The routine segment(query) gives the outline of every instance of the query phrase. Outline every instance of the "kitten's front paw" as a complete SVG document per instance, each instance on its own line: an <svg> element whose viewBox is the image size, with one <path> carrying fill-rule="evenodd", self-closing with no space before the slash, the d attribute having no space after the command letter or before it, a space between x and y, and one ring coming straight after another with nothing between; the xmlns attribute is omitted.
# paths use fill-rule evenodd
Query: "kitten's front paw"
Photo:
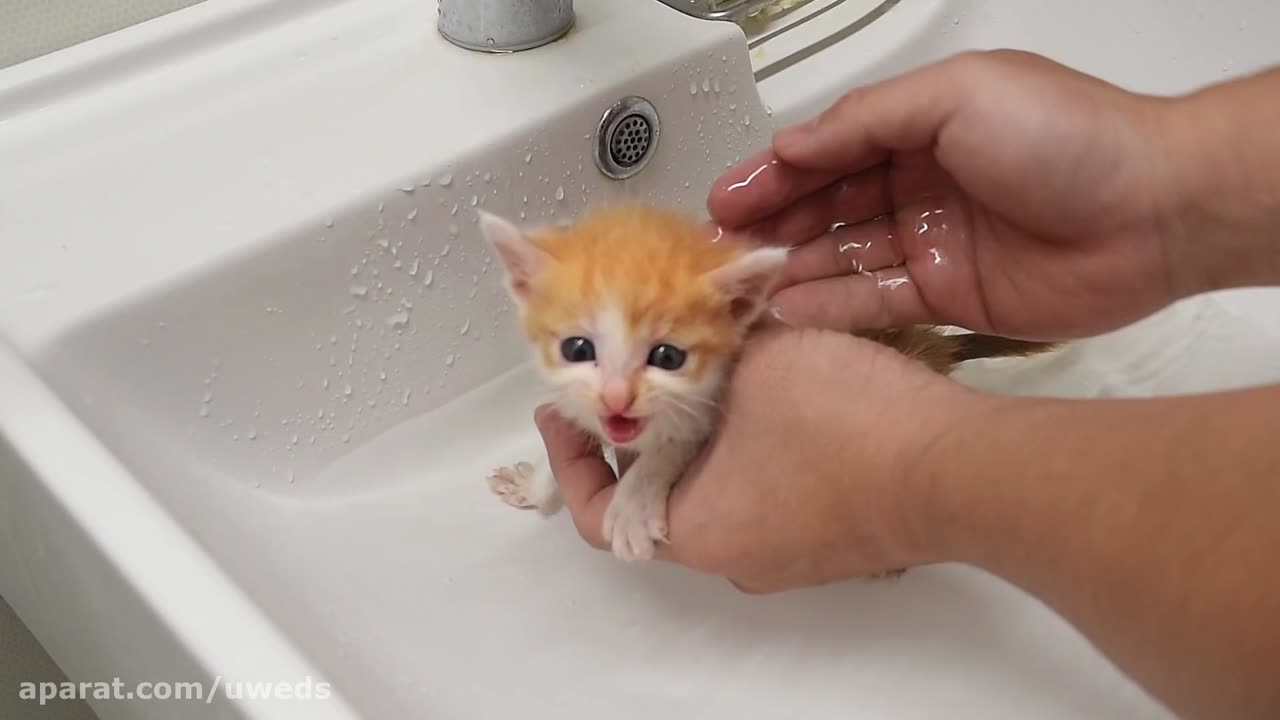
<svg viewBox="0 0 1280 720"><path fill-rule="evenodd" d="M560 509L561 499L554 481L548 470L536 468L533 464L526 462L519 462L514 465L496 469L486 478L490 489L508 505L523 509L534 508L544 515L552 515Z"/></svg>
<svg viewBox="0 0 1280 720"><path fill-rule="evenodd" d="M604 538L611 544L612 552L619 559L627 562L652 560L655 549L655 541L667 543L666 497L647 497L643 495L623 492L621 485L606 510L603 529Z"/></svg>

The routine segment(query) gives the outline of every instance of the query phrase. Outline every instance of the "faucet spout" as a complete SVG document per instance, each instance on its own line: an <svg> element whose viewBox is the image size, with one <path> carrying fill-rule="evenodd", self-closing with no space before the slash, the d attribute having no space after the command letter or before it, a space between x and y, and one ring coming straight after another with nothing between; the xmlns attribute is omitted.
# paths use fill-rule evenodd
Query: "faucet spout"
<svg viewBox="0 0 1280 720"><path fill-rule="evenodd" d="M438 30L450 42L466 49L483 52L507 53L531 49L553 42L566 34L574 23L573 0L439 0Z"/></svg>

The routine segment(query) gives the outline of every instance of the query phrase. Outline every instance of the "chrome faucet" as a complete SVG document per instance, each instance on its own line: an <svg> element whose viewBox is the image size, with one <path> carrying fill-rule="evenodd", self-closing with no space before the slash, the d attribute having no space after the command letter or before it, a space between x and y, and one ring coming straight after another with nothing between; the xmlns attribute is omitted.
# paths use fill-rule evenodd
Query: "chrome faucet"
<svg viewBox="0 0 1280 720"><path fill-rule="evenodd" d="M574 23L573 0L439 0L438 30L448 40L458 46L475 51L505 53L531 49L553 42L567 33Z"/></svg>
<svg viewBox="0 0 1280 720"><path fill-rule="evenodd" d="M789 4L799 5L804 3L784 3L779 0L658 0L662 3L692 16L709 20L722 20L740 22L772 5Z"/></svg>

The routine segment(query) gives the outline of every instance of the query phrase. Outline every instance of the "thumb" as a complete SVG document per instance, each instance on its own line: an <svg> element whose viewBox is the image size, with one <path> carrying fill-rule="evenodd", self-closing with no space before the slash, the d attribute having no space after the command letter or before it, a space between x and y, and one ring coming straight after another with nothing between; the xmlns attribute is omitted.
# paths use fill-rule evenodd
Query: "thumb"
<svg viewBox="0 0 1280 720"><path fill-rule="evenodd" d="M603 518L617 478L603 456L600 446L569 421L563 418L550 406L540 406L535 412L535 422L546 447L549 463L567 508L580 535L590 544L598 548L607 547L603 537Z"/></svg>

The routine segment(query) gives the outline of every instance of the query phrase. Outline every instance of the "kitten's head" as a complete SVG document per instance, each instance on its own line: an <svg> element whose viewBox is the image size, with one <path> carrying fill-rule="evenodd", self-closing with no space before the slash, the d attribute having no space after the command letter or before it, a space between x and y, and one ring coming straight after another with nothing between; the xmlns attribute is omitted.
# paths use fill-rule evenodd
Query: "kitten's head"
<svg viewBox="0 0 1280 720"><path fill-rule="evenodd" d="M719 390L751 324L757 319L787 255L783 248L752 247L726 239L714 242L701 224L682 215L645 207L617 207L598 212L572 226L527 232L494 215L481 212L480 225L506 271L507 288L515 302L538 365L557 392L556 407L588 431L617 446L633 448L661 440L704 435L715 416Z"/></svg>

